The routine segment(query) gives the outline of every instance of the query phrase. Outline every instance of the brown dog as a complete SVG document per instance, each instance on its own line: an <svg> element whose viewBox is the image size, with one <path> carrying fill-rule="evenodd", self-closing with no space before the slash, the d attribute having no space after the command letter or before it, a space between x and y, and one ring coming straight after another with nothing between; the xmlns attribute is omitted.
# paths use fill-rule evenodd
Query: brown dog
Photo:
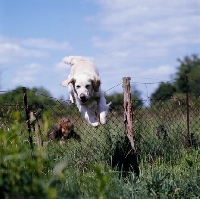
<svg viewBox="0 0 200 199"><path fill-rule="evenodd" d="M47 134L48 138L50 138L52 140L62 140L60 139L64 140L72 138L77 139L79 142L80 140L80 136L76 133L74 131L74 125L71 121L71 120L67 118L64 118L60 119L57 125L50 130Z"/></svg>

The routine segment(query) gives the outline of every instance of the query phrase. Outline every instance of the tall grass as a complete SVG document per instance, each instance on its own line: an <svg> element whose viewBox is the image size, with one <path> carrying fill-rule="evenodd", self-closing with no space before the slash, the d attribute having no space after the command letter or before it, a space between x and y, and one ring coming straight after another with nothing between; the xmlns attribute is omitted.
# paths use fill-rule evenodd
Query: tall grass
<svg viewBox="0 0 200 199"><path fill-rule="evenodd" d="M125 199L136 198L200 198L200 149L188 149L180 148L178 155L172 152L169 157L165 158L165 152L169 150L170 142L168 146L160 145L159 149L156 149L155 139L149 139L140 146L143 150L140 157L140 176L136 177L133 172L126 178L120 177L118 172L110 167L110 160L115 143L123 137L123 132L113 131L109 126L97 129L93 135L88 135L90 128L84 128L81 135L82 140L81 144L75 140L70 140L62 145L56 141L39 148L35 145L33 152L28 142L26 129L21 130L20 123L17 123L8 130L1 130L0 135L0 198L55 198L99 198L97 199L106 198L121 198ZM157 154L148 153L148 148L154 149ZM164 147L163 151L158 151Z"/></svg>

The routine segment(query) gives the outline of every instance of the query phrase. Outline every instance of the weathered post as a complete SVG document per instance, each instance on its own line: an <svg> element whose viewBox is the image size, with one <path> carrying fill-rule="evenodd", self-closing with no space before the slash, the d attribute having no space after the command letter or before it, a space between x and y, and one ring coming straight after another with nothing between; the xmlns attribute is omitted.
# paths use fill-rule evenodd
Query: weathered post
<svg viewBox="0 0 200 199"><path fill-rule="evenodd" d="M33 142L31 134L31 128L29 115L28 104L27 98L26 87L23 87L23 91L24 95L23 97L24 105L26 116L26 121L28 129L29 136L29 140L31 148L32 150L33 148Z"/></svg>
<svg viewBox="0 0 200 199"><path fill-rule="evenodd" d="M132 150L133 150L134 154L136 154L135 143L134 145L135 138L134 140L133 123L133 114L134 112L132 107L131 98L131 89L130 82L131 78L129 77L124 77L123 80L124 98L124 115L125 131L128 138L130 142Z"/></svg>
<svg viewBox="0 0 200 199"><path fill-rule="evenodd" d="M189 147L191 147L192 144L191 141L190 129L189 122L189 96L188 81L188 76L185 77L186 81L186 100L187 112L186 110L187 114L187 142Z"/></svg>
<svg viewBox="0 0 200 199"><path fill-rule="evenodd" d="M38 147L42 147L43 145L42 136L40 126L39 124L37 112L31 111L30 112L29 116L30 118L31 126L32 126L35 133L37 145Z"/></svg>

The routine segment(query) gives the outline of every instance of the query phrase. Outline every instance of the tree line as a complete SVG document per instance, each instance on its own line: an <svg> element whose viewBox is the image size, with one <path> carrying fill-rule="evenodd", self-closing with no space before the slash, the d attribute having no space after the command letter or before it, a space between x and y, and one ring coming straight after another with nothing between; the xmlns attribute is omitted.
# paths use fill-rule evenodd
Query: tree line
<svg viewBox="0 0 200 199"><path fill-rule="evenodd" d="M161 83L154 93L152 93L151 98L153 100L158 100L160 99L164 100L168 99L175 94L183 94L187 92L197 95L200 95L200 56L198 55L193 55L191 56L186 56L182 59L177 59L178 63L179 61L179 66L177 67L177 71L173 77L171 78L175 81L165 83ZM187 83L187 79L185 78L188 78L188 86Z"/></svg>

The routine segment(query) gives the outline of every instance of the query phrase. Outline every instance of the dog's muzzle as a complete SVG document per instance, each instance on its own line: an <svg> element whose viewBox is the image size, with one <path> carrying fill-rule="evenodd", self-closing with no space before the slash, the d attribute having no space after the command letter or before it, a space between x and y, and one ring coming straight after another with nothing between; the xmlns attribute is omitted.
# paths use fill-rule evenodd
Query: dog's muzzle
<svg viewBox="0 0 200 199"><path fill-rule="evenodd" d="M83 93L81 94L80 95L81 102L85 103L88 99L87 98Z"/></svg>

